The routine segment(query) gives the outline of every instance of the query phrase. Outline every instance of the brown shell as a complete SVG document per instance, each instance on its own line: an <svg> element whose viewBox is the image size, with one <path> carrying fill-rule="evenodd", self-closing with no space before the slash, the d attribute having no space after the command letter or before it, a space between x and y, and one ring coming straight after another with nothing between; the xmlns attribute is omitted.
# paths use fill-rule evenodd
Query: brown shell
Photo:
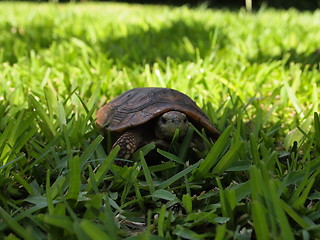
<svg viewBox="0 0 320 240"><path fill-rule="evenodd" d="M111 100L101 108L99 110L97 114L97 124L101 127L107 126L111 132L122 132L129 128L143 124L160 115L166 112L173 110L179 111L185 113L190 121L197 127L204 128L209 135L215 139L219 137L220 133L217 131L203 111L195 104L195 102L186 95L178 91L167 88L136 88L128 91Z"/></svg>

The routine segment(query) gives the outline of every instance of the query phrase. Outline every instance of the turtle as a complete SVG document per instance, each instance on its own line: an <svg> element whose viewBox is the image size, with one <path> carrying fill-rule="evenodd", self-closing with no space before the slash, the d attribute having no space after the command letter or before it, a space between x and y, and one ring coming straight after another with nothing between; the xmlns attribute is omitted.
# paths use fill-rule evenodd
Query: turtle
<svg viewBox="0 0 320 240"><path fill-rule="evenodd" d="M118 145L120 146L118 157L124 159L130 159L131 155L140 147L150 142L154 141L157 146L166 146L173 136L176 130L179 129L179 136L184 137L191 122L197 128L204 128L207 134L213 141L217 140L220 135L219 131L214 127L207 116L196 104L190 97L176 90L168 88L147 87L135 88L125 92L108 102L98 110L96 123L102 129L110 131L111 136L116 136L117 140L113 144L112 148Z"/></svg>

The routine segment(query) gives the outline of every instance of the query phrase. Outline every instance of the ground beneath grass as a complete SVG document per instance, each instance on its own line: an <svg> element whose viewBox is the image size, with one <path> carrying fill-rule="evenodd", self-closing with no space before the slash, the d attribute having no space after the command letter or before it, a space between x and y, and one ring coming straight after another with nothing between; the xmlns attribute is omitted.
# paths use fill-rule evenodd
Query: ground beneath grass
<svg viewBox="0 0 320 240"><path fill-rule="evenodd" d="M320 239L320 132L318 86L320 79L320 12L277 11L265 8L251 14L242 9L237 11L182 7L148 6L110 3L53 4L10 3L1 2L0 10L0 239L7 239L256 239ZM152 142L133 154L131 165L121 167L114 164L118 148L108 154L107 147L108 143L99 132L95 123L95 115L98 109L110 99L131 88L150 86L174 88L190 96L208 115L212 122L222 134L216 143L211 143L201 131L190 130L183 142L173 141L170 151L160 151ZM205 148L200 152L191 152L187 146L193 134L202 136ZM149 150L156 152L158 162L148 155Z"/></svg>

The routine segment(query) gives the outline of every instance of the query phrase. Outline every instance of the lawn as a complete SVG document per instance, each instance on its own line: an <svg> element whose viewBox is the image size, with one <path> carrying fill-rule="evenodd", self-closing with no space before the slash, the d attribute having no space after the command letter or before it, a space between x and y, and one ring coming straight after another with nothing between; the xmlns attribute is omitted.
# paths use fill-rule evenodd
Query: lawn
<svg viewBox="0 0 320 240"><path fill-rule="evenodd" d="M208 9L203 5L195 8L121 4L117 3L50 4L14 3L0 2L0 239L214 239L218 240L275 239L320 239L320 131L318 87L320 80L320 11L313 12L283 11L263 8L251 14L244 10ZM134 154L132 164L123 167L113 164L118 149L106 154L106 144L95 123L95 115L98 109L110 99L131 88L148 86L167 87L176 89L188 95L206 112L213 123L222 134L215 144L209 143L202 132L192 131L205 141L205 150L191 155L186 147L192 136L188 135L182 143L173 140L170 152L156 150L154 144L148 144ZM155 164L146 154L152 149L157 151L162 160Z"/></svg>

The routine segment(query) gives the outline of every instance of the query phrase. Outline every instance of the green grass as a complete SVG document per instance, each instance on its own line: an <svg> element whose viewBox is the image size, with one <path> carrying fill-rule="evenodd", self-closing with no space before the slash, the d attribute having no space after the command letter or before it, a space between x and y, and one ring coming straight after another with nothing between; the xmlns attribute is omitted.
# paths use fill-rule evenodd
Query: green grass
<svg viewBox="0 0 320 240"><path fill-rule="evenodd" d="M266 8L251 14L244 11L213 10L202 7L197 8L88 3L76 5L13 3L1 2L0 8L0 239L9 239L244 239L320 239L320 132L318 88L320 77L319 26L320 12L278 11ZM137 161L131 166L120 167L113 164L118 148L108 155L104 151L104 142L95 125L95 112L107 101L132 87L158 86L174 88L187 94L203 108L222 135L214 145L206 143L206 150L197 157L188 153L186 147L191 135L180 145L175 142L171 152L157 150L164 158L160 164L152 166L145 155L156 146L149 144L132 156Z"/></svg>

